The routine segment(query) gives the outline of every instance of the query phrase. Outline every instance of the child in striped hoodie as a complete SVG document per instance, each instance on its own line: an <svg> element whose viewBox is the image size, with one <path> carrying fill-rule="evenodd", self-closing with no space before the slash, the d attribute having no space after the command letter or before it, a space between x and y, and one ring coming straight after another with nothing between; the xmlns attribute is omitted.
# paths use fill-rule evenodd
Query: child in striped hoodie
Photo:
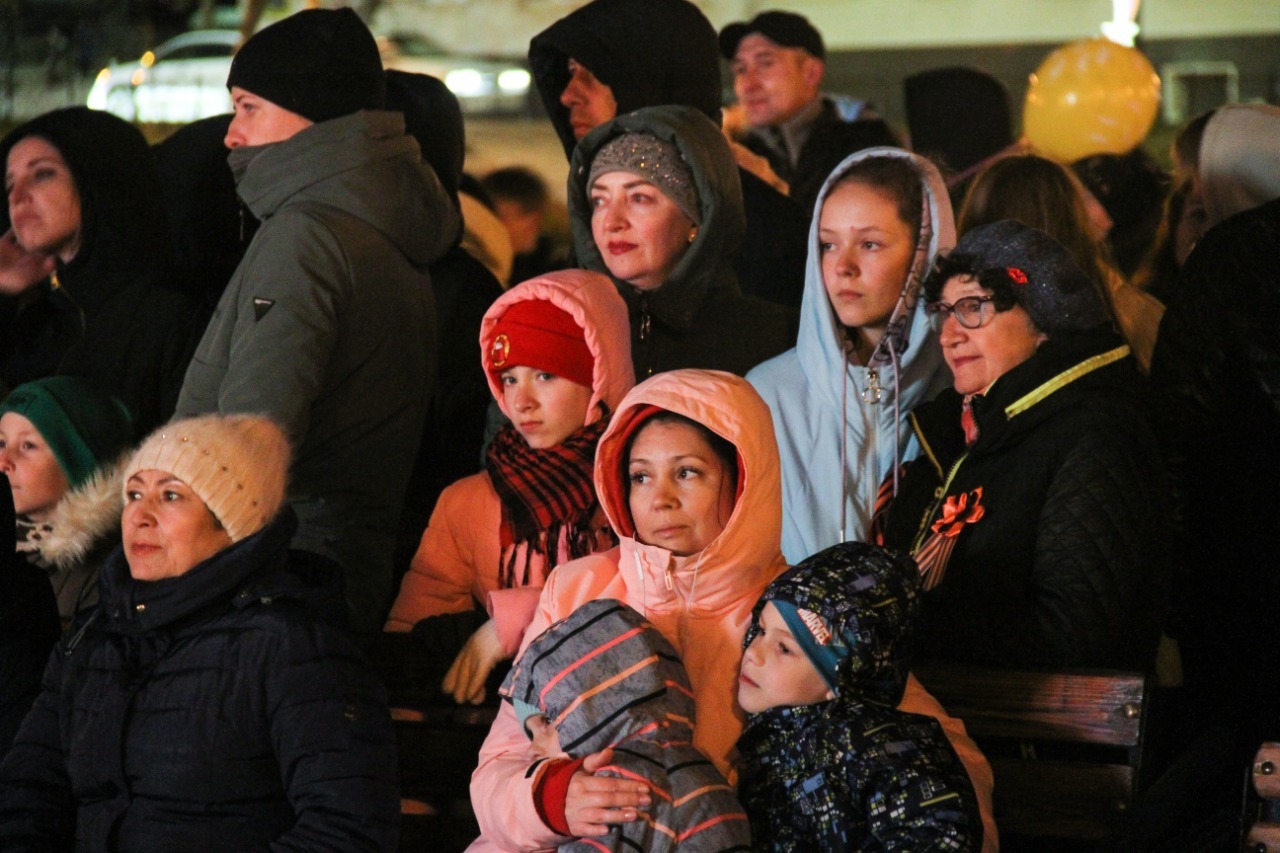
<svg viewBox="0 0 1280 853"><path fill-rule="evenodd" d="M642 781L649 786L649 806L640 808L638 821L609 825L607 835L579 838L558 848L562 851L642 850L649 851L750 851L747 817L728 783L707 757L692 744L695 713L693 694L684 668L672 645L634 609L614 599L590 601L531 641L501 689L532 740L531 751L539 760L554 762L539 788L539 813L550 827L567 836L563 791L588 755L610 750L597 774Z"/></svg>

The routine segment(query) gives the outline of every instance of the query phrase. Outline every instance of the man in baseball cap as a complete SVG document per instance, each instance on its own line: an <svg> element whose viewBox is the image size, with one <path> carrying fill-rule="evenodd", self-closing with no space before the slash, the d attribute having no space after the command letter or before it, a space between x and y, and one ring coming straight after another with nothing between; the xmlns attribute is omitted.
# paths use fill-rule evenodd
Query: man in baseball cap
<svg viewBox="0 0 1280 853"><path fill-rule="evenodd" d="M750 130L744 142L749 149L767 159L774 172L790 185L790 195L811 212L817 193L831 169L850 153L874 145L899 143L893 132L858 101L854 122L847 121L830 98L823 96L821 90L825 69L826 48L820 32L803 16L789 11L763 11L750 21L729 24L719 34L720 53L731 62L735 93L744 111Z"/></svg>

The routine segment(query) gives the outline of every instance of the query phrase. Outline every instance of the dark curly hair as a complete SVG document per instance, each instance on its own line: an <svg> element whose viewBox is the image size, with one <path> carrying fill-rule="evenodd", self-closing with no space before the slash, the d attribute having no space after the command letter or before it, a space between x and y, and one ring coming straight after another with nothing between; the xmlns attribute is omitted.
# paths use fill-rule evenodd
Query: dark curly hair
<svg viewBox="0 0 1280 853"><path fill-rule="evenodd" d="M993 303L998 311L1005 311L1017 304L1014 294L1014 282L1006 268L983 268L978 265L978 259L970 253L954 252L938 256L923 283L923 293L925 301L930 303L939 301L946 282L956 276L971 277L993 295Z"/></svg>

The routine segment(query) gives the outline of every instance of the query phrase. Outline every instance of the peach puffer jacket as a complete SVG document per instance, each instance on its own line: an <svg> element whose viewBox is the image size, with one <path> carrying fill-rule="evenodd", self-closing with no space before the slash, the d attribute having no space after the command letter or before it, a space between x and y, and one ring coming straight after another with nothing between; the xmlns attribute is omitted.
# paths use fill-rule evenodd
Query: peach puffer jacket
<svg viewBox="0 0 1280 853"><path fill-rule="evenodd" d="M521 647L586 601L607 598L622 600L643 614L680 651L695 694L697 715L694 743L736 785L736 743L745 718L735 699L742 642L756 601L767 585L787 567L781 552L781 486L778 453L768 406L744 379L719 371L681 370L657 375L637 386L623 401L597 449L595 480L603 508L620 539L619 547L559 566L548 579ZM738 499L723 532L698 554L683 557L637 540L626 497L625 454L634 425L654 406L690 417L732 443L739 453ZM469 851L530 851L553 848L567 840L547 827L537 814L533 793L546 762L529 772L535 760L510 704L504 703L485 743L471 785L472 803L482 834ZM947 716L940 705L911 677L902 709L938 717L970 774L984 811L984 823L990 828L992 771L959 722Z"/></svg>
<svg viewBox="0 0 1280 853"><path fill-rule="evenodd" d="M500 547L501 504L488 473L481 472L453 483L442 492L389 616L384 630L406 632L424 617L470 610L476 601L488 607L507 655L514 654L533 611L548 568L540 555L532 555L529 587L500 589L499 566L510 558ZM586 343L594 357L592 397L589 404L588 424L614 411L635 382L630 357L628 314L624 303L607 277L587 271L567 270L532 279L513 288L494 302L482 321L480 340L484 371L499 406L509 417L497 377L488 370L487 358L497 321L515 302L544 299L569 313L584 330ZM567 545L560 541L560 561L567 561ZM517 564L524 565L524 554L516 554Z"/></svg>

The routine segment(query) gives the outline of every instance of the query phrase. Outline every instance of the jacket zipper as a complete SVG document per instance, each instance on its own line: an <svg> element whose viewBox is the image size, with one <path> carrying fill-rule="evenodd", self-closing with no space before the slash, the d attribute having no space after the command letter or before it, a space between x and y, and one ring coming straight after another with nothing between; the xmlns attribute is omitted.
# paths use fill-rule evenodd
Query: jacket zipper
<svg viewBox="0 0 1280 853"><path fill-rule="evenodd" d="M923 517L912 546L910 553L914 555L919 550L928 531L929 523L941 504L958 470L967 457L967 451L955 461L941 486L935 490L934 499L926 511Z"/></svg>
<svg viewBox="0 0 1280 853"><path fill-rule="evenodd" d="M639 329L639 341L646 341L650 333L651 319L647 303L647 294L641 293L639 301L640 316Z"/></svg>
<svg viewBox="0 0 1280 853"><path fill-rule="evenodd" d="M651 317L648 306L648 296L646 292L639 291L638 306L639 316L638 341L643 343L648 341L651 329ZM645 369L645 377L653 375L652 365L647 365ZM646 356L638 361L648 364L650 357Z"/></svg>

